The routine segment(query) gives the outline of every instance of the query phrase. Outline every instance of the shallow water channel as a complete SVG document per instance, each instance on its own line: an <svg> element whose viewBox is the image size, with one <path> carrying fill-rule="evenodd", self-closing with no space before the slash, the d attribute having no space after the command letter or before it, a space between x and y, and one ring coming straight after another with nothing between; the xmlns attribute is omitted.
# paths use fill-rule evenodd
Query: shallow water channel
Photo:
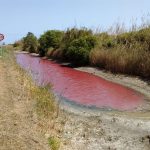
<svg viewBox="0 0 150 150"><path fill-rule="evenodd" d="M36 83L41 86L45 86L49 84L51 84L54 92L68 100L77 104L101 108L108 108L120 110L131 110L139 106L143 103L145 97L135 91L123 86L115 83L113 83L104 79L93 75L89 73L79 71L72 68L66 66L62 66L62 65L50 60L41 59L40 57L36 57L32 56L29 54L18 53L17 55L16 53L16 58L19 65L26 70L31 73L32 76Z"/></svg>

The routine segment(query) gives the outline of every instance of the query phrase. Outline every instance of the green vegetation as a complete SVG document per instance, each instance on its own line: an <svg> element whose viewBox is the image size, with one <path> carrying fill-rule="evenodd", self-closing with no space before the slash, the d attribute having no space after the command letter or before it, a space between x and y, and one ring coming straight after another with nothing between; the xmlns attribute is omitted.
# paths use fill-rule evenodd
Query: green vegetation
<svg viewBox="0 0 150 150"><path fill-rule="evenodd" d="M60 140L58 138L54 137L49 137L48 140L48 142L52 150L58 150L60 146Z"/></svg>
<svg viewBox="0 0 150 150"><path fill-rule="evenodd" d="M4 49L3 57L1 59L7 64L12 67L11 72L13 68L13 70L18 84L21 85L22 95L23 96L25 101L23 103L25 102L27 106L32 106L30 107L32 108L29 107L29 113L31 113L33 119L35 119L37 130L38 131L46 138L47 138L47 142L52 150L58 150L60 146L61 140L61 133L63 132L64 124L65 126L66 115L60 110L58 102L56 100L54 95L51 90L51 86L49 85L45 87L38 87L32 80L31 76L22 68L16 63L15 58L14 51L17 49L13 47L15 45L7 45L3 47ZM31 119L30 116L29 119Z"/></svg>
<svg viewBox="0 0 150 150"><path fill-rule="evenodd" d="M45 56L47 54L48 50L55 48L53 49L55 49L59 48L60 44L61 41L63 36L63 32L62 31L54 30L50 30L46 32L42 35L41 36L39 39L39 43L40 45L39 49L39 53L41 56Z"/></svg>
<svg viewBox="0 0 150 150"><path fill-rule="evenodd" d="M89 54L91 50L96 44L96 39L93 34L91 30L85 29L87 28L80 29L72 28L74 29L69 29L66 31L62 40L61 48L63 52L63 55L64 59L69 61L76 65L85 65L89 63Z"/></svg>
<svg viewBox="0 0 150 150"><path fill-rule="evenodd" d="M33 94L35 99L36 98L37 101L36 106L36 110L37 114L44 117L44 118L47 117L53 117L56 112L57 114L57 109L58 109L57 105L54 99L55 99L52 93L49 93L49 91L47 87L44 88L40 87L35 88L37 87L35 87L32 92L32 96Z"/></svg>
<svg viewBox="0 0 150 150"><path fill-rule="evenodd" d="M91 65L99 67L115 73L120 73L133 75L137 75L143 77L150 78L150 28L148 25L147 27L140 29L128 32L121 33L117 32L112 34L108 34L107 32L97 33L93 33L93 31L86 28L76 29L78 28L67 29L66 31L50 30L41 35L38 41L39 43L38 51L41 56L46 56L54 59L58 59L62 61L67 61L77 66L86 65ZM24 38L23 45L23 50L30 51L28 52L33 52L37 51L37 46L37 42L35 38L29 38L35 36L28 34L26 38ZM30 46L35 44L36 46Z"/></svg>
<svg viewBox="0 0 150 150"><path fill-rule="evenodd" d="M92 50L90 54L90 62L92 65L100 67L115 73L121 73L133 75L138 75L142 77L150 78L150 41L150 28L146 28L138 31L123 33L115 36L113 35L103 34L97 35L97 38L102 40L99 40L99 45Z"/></svg>
<svg viewBox="0 0 150 150"><path fill-rule="evenodd" d="M31 53L37 53L38 51L38 42L36 37L33 33L29 32L28 32L27 36L23 38L23 51L27 51Z"/></svg>

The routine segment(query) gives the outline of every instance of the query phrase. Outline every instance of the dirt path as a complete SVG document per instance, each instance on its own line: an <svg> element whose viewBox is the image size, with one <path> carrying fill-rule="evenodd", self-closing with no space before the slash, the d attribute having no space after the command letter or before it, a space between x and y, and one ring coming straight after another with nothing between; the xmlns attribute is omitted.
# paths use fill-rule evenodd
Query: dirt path
<svg viewBox="0 0 150 150"><path fill-rule="evenodd" d="M27 97L28 91L25 90L24 87L19 79L20 74L16 71L12 65L12 64L4 62L0 57L0 149L3 150L48 150L49 148L47 141L37 129L37 119L36 115L33 110L34 106L34 102L28 99Z"/></svg>

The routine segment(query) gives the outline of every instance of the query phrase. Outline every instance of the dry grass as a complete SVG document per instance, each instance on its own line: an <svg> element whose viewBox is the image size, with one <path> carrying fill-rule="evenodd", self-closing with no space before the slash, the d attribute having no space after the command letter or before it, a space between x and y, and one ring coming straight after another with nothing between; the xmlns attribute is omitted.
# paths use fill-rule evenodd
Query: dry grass
<svg viewBox="0 0 150 150"><path fill-rule="evenodd" d="M55 98L53 94L51 92L50 94L49 87L34 87L32 91L32 98L33 96L35 100L36 98L37 103L36 101L36 110L37 114L43 117L52 117L57 114L58 110L56 109L58 109L56 101L54 100Z"/></svg>
<svg viewBox="0 0 150 150"><path fill-rule="evenodd" d="M137 49L132 50L118 47L119 48L105 49L95 49L91 52L90 57L90 61L92 65L95 65L101 68L103 68L110 71L114 73L120 73L134 75L138 75L144 77L150 77L150 57L150 53L146 51L136 50Z"/></svg>
<svg viewBox="0 0 150 150"><path fill-rule="evenodd" d="M150 27L147 27L142 29L123 33L119 34L117 33L113 35L109 35L107 32L98 34L96 35L98 40L98 45L91 51L90 56L90 63L95 66L105 69L114 73L120 73L132 75L137 75L141 77L150 78L150 41Z"/></svg>
<svg viewBox="0 0 150 150"><path fill-rule="evenodd" d="M12 46L10 46L8 47L4 57L5 61L9 61L9 64L11 61L11 65L13 65L16 71L19 72L20 76L20 77L18 80L21 84L23 88L21 89L23 94L25 90L26 91L27 91L26 95L26 100L30 102L31 100L33 104L34 102L33 110L36 115L37 121L37 130L43 134L45 135L46 133L47 142L50 143L50 137L53 137L51 148L53 149L53 146L55 149L53 150L57 150L59 148L61 139L60 141L61 134L63 131L64 124L61 122L64 122L65 118L65 114L64 116L59 109L59 105L58 104L55 100L55 97L52 92L50 86L44 87L39 87L34 83L32 79L25 70L22 69L15 61L14 55ZM56 145L55 143L58 143L55 139L59 139L59 140L59 144Z"/></svg>

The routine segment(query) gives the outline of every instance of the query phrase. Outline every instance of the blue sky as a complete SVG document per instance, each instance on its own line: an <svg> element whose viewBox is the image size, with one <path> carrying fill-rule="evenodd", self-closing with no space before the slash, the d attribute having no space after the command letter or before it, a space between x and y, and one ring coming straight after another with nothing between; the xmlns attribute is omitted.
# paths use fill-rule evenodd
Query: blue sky
<svg viewBox="0 0 150 150"><path fill-rule="evenodd" d="M0 33L5 34L5 43L11 43L17 40L26 35L28 31L32 32L38 36L48 29L57 29L64 30L68 27L72 27L75 26L80 27L84 26L93 29L102 27L104 29L108 28L116 22L123 22L127 25L131 24L131 21L133 18L139 21L142 15L147 15L150 11L150 0L0 0L0 9L1 13L0 24Z"/></svg>

